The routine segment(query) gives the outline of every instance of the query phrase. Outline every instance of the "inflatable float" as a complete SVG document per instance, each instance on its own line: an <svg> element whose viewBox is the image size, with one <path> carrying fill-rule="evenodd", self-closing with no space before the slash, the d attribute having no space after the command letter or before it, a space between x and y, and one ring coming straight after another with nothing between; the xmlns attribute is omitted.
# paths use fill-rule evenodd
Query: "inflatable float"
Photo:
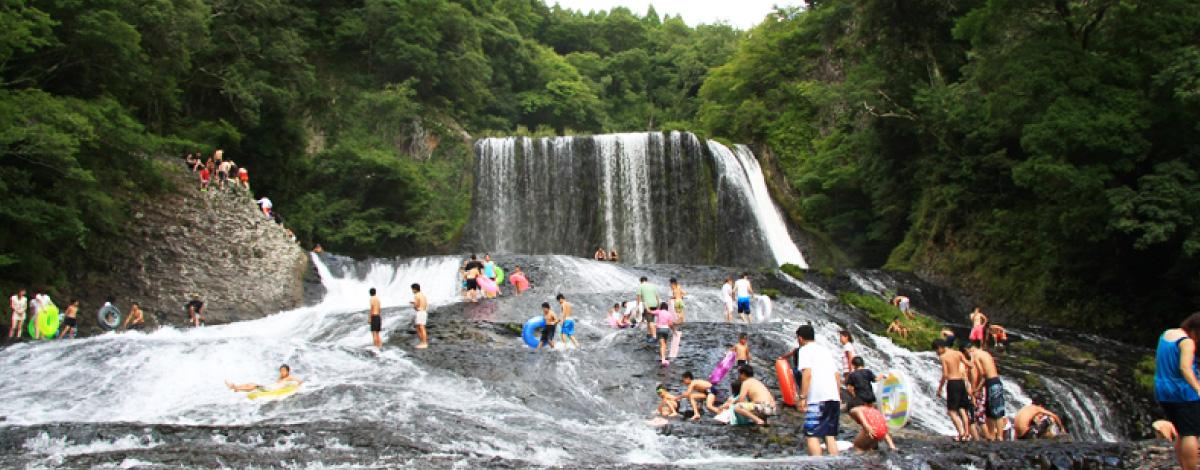
<svg viewBox="0 0 1200 470"><path fill-rule="evenodd" d="M247 395L247 398L252 400L265 399L283 399L296 393L298 386L293 385L275 390L259 390L252 392Z"/></svg>
<svg viewBox="0 0 1200 470"><path fill-rule="evenodd" d="M877 398L877 406L887 422L889 427L893 429L900 428L906 425L909 419L909 411L908 382L902 373L894 371L889 371L884 380L878 387L876 394Z"/></svg>
<svg viewBox="0 0 1200 470"><path fill-rule="evenodd" d="M669 358L673 359L677 358L680 346L681 338L682 335L680 331L676 330L671 344L669 350Z"/></svg>
<svg viewBox="0 0 1200 470"><path fill-rule="evenodd" d="M758 318L760 323L766 323L770 321L772 313L773 307L772 299L768 296L764 295L759 295L754 306L754 314L756 318Z"/></svg>
<svg viewBox="0 0 1200 470"><path fill-rule="evenodd" d="M524 275L520 273L517 273L509 276L509 282L518 288L519 291L529 290L530 284Z"/></svg>
<svg viewBox="0 0 1200 470"><path fill-rule="evenodd" d="M40 336L44 339L51 338L57 334L60 321L58 308L52 303L48 303L46 306L42 307L35 321L29 322L29 332L32 337L38 337L40 331Z"/></svg>
<svg viewBox="0 0 1200 470"><path fill-rule="evenodd" d="M104 330L111 331L117 329L121 323L121 312L114 306L110 305L106 305L97 312L97 322Z"/></svg>
<svg viewBox="0 0 1200 470"><path fill-rule="evenodd" d="M784 403L788 406L792 406L796 405L796 390L793 371L788 360L784 359L779 359L776 363L778 381Z"/></svg>
<svg viewBox="0 0 1200 470"><path fill-rule="evenodd" d="M477 276L476 280L481 289L490 294L495 294L499 292L499 289L496 283L491 279L485 276Z"/></svg>
<svg viewBox="0 0 1200 470"><path fill-rule="evenodd" d="M734 352L730 351L719 363L710 375L709 380L714 386L722 380L732 367L736 360L736 355Z"/></svg>
<svg viewBox="0 0 1200 470"><path fill-rule="evenodd" d="M496 278L495 279L495 283L501 286L505 279L505 272L501 267L497 265L498 266L494 266L494 270Z"/></svg>
<svg viewBox="0 0 1200 470"><path fill-rule="evenodd" d="M545 328L545 318L541 316L536 316L531 318L524 324L522 336L527 345L532 348L537 348L540 342L540 336L535 334L534 330Z"/></svg>

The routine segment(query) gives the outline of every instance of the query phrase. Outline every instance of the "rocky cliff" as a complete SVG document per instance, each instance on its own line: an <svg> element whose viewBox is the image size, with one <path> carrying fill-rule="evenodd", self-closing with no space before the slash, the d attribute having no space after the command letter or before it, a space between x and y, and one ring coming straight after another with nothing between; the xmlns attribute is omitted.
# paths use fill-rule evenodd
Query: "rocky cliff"
<svg viewBox="0 0 1200 470"><path fill-rule="evenodd" d="M94 314L107 298L114 297L122 313L128 312L131 302L137 301L148 315L148 322L182 326L188 322L184 304L197 292L205 303L205 321L210 324L254 319L298 306L302 303L304 274L308 264L304 251L289 239L285 230L262 213L249 191L227 185L225 190L199 191L194 174L173 160L168 169L179 190L141 205L122 233L123 242L114 248L109 272L75 283L67 294L81 300L80 331L85 335L101 332ZM56 302L63 306L69 300L61 297Z"/></svg>

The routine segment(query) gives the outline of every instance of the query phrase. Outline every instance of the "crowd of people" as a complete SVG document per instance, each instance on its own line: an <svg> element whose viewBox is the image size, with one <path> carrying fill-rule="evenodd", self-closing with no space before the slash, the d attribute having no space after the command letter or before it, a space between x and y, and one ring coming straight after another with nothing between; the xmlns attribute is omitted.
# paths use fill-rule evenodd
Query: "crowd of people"
<svg viewBox="0 0 1200 470"><path fill-rule="evenodd" d="M57 324L57 328L51 332L44 332L41 327L33 327L31 339L74 339L78 332L79 316L82 306L80 301L73 298L65 309L60 310L47 293L38 291L32 299L26 297L27 289L21 288L10 298L11 320L9 338L18 339L24 337L25 330L31 324L40 325L42 315L56 315L58 320L44 323L51 325ZM131 301L128 314L124 316L124 321L120 321L121 316L113 298L109 298L97 311L96 320L103 328L111 330L140 331L147 327L147 317L137 301ZM204 303L198 293L192 295L192 299L185 306L188 312L188 322L194 326L203 326Z"/></svg>

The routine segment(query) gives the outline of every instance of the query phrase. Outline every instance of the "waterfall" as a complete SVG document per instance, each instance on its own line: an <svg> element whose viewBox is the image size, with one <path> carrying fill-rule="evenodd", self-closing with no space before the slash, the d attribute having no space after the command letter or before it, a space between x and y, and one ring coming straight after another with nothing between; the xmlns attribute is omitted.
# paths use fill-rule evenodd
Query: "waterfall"
<svg viewBox="0 0 1200 470"><path fill-rule="evenodd" d="M589 255L600 247L619 250L623 261L636 264L671 263L773 266L788 262L807 267L767 189L760 166L752 152L744 145L732 149L713 141L702 143L693 133L633 133L576 137L481 139L475 145L475 189L472 216L464 232L464 248L479 252Z"/></svg>

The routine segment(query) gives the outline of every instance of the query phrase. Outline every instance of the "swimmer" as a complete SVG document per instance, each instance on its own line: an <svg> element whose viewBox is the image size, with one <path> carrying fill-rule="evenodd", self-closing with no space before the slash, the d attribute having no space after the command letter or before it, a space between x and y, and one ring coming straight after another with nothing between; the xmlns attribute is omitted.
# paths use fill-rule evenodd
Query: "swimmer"
<svg viewBox="0 0 1200 470"><path fill-rule="evenodd" d="M540 349L544 345L549 345L550 348L554 348L553 340L555 329L559 321L557 316L550 308L550 304L544 302L542 305L545 323L539 344L536 349Z"/></svg>
<svg viewBox="0 0 1200 470"><path fill-rule="evenodd" d="M279 390L291 386L298 386L302 384L302 380L290 375L290 367L285 364L280 366L279 371L280 375L277 381L269 385L261 385L254 383L234 384L228 381L225 381L227 388L236 392L271 391Z"/></svg>
<svg viewBox="0 0 1200 470"><path fill-rule="evenodd" d="M1017 439L1024 440L1029 440L1043 438L1052 438L1057 436L1052 426L1057 425L1060 430L1065 429L1060 417L1044 408L1041 398L1035 397L1030 404L1021 409L1014 418L1014 423Z"/></svg>
<svg viewBox="0 0 1200 470"><path fill-rule="evenodd" d="M562 309L562 319L561 334L563 339L564 348L569 340L572 342L578 350L579 344L575 336L575 320L573 317L572 304L566 300L562 294L558 294L556 298Z"/></svg>
<svg viewBox="0 0 1200 470"><path fill-rule="evenodd" d="M748 346L748 337L747 333L743 332L738 335L738 343L732 346L725 354L732 352L736 353L736 366L750 365L751 361L751 353Z"/></svg>
<svg viewBox="0 0 1200 470"><path fill-rule="evenodd" d="M691 420L699 420L701 416L700 409L698 406L697 399L706 400L706 408L715 412L713 405L713 384L707 380L695 379L690 371L685 371L682 375L682 381L688 388L681 397L686 397L690 402L694 415Z"/></svg>
<svg viewBox="0 0 1200 470"><path fill-rule="evenodd" d="M674 417L678 416L678 403L679 397L672 395L666 391L665 387L660 383L656 388L656 394L663 399L662 400L657 409L656 407L655 413L667 417Z"/></svg>

